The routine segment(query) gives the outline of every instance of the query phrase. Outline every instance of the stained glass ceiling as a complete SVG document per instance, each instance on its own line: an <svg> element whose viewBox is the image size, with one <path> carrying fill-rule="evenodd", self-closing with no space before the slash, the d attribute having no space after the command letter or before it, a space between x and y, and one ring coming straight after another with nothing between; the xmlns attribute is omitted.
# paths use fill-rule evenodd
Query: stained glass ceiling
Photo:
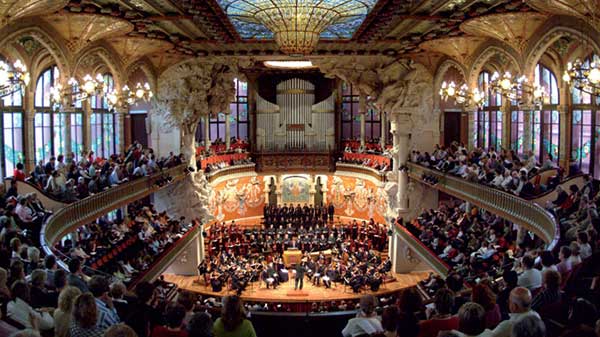
<svg viewBox="0 0 600 337"><path fill-rule="evenodd" d="M282 8L301 7L305 6L310 7L316 7L336 11L339 15L338 19L324 29L320 34L320 38L325 39L350 39L363 22L378 0L216 0L227 15L239 34L244 39L273 39L274 35L268 28L257 19L261 12Z"/></svg>

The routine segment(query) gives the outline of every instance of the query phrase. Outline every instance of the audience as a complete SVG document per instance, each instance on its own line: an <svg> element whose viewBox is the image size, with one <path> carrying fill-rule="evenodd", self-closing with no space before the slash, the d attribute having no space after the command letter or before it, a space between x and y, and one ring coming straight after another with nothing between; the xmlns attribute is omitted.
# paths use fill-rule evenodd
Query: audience
<svg viewBox="0 0 600 337"><path fill-rule="evenodd" d="M246 314L241 299L237 296L229 296L223 298L223 301L221 315L214 323L213 328L214 337L257 337L252 323L246 318Z"/></svg>

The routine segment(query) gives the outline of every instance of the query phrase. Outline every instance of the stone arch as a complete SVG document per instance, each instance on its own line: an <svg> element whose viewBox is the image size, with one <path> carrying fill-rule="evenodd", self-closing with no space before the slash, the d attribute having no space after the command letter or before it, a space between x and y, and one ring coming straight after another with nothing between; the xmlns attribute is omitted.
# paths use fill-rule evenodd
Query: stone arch
<svg viewBox="0 0 600 337"><path fill-rule="evenodd" d="M439 90L446 74L449 69L453 68L457 70L462 76L464 81L466 81L468 77L467 71L463 65L452 59L448 58L440 64L435 74L434 81L434 91Z"/></svg>
<svg viewBox="0 0 600 337"><path fill-rule="evenodd" d="M116 88L121 88L124 83L125 85L124 76L125 74L122 67L120 60L116 56L115 58L116 53L105 46L100 45L96 45L85 49L80 52L74 64L73 73L76 73L81 65L83 60L92 55L96 55L103 61L106 66L110 71L113 77Z"/></svg>
<svg viewBox="0 0 600 337"><path fill-rule="evenodd" d="M155 70L151 63L148 60L146 56L132 63L126 70L125 73L126 77L125 79L128 84L132 74L139 69L145 74L149 84L152 90L156 91L157 78Z"/></svg>
<svg viewBox="0 0 600 337"><path fill-rule="evenodd" d="M531 47L528 52L524 68L525 75L532 79L537 64L542 57L555 42L561 38L566 37L574 38L574 39L586 41L593 49L595 53L600 53L600 45L593 37L587 36L580 31L582 29L578 29L568 26L555 26L548 29L544 29L544 33Z"/></svg>
<svg viewBox="0 0 600 337"><path fill-rule="evenodd" d="M515 73L520 73L521 69L520 63L518 59L512 51L512 48L505 46L501 46L494 44L483 47L480 52L474 54L477 55L474 59L469 70L467 82L470 87L477 87L477 79L479 74L482 70L489 59L495 55L502 55L506 56L513 67Z"/></svg>
<svg viewBox="0 0 600 337"><path fill-rule="evenodd" d="M41 44L54 60L59 69L61 78L64 79L70 71L69 53L63 48L64 44L60 43L48 33L52 31L50 27L30 26L29 27L17 29L4 35L4 37L0 41L0 45L10 45L10 43L24 36L30 36Z"/></svg>

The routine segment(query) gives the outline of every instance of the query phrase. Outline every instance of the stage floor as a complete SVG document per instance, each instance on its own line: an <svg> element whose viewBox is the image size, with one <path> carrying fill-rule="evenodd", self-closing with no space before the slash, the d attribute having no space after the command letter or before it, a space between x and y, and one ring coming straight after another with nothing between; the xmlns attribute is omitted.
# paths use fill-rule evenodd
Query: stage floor
<svg viewBox="0 0 600 337"><path fill-rule="evenodd" d="M294 290L294 280L283 283L275 290L266 288L262 282L250 283L241 296L244 301L261 302L293 303L302 302L332 301L349 300L358 299L362 295L367 293L379 296L397 292L402 289L414 286L420 281L426 279L429 274L429 270L425 272L415 272L407 274L393 274L395 281L385 283L377 292L367 291L365 290L360 293L353 293L351 288L342 284L332 285L331 289L325 288L322 284L318 287L313 285L305 280L303 290L299 291ZM165 281L176 284L179 288L198 293L204 296L213 297L220 297L234 294L234 291L228 291L225 289L220 292L213 292L211 288L197 282L199 278L198 276L186 276L171 274L163 274Z"/></svg>

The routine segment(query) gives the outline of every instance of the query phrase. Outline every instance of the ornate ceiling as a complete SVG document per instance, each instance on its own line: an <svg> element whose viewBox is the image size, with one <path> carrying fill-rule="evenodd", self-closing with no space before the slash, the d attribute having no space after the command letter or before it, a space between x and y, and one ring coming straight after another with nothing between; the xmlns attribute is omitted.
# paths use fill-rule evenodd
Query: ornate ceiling
<svg viewBox="0 0 600 337"><path fill-rule="evenodd" d="M189 56L251 56L257 59L285 58L269 35L262 36L245 34L236 20L228 15L228 4L240 3L251 4L249 0L39 0L0 0L0 25L5 25L23 17L39 17L65 39L70 50L76 52L95 42L106 42L119 53L123 65L130 65L144 57L160 70ZM499 39L521 53L527 40L550 16L567 14L595 22L599 10L598 0L358 0L367 6L359 20L352 20L345 33L326 33L312 54L316 56L339 55L383 55L395 57L406 56L436 65L445 54L460 62L464 61L486 40Z"/></svg>

